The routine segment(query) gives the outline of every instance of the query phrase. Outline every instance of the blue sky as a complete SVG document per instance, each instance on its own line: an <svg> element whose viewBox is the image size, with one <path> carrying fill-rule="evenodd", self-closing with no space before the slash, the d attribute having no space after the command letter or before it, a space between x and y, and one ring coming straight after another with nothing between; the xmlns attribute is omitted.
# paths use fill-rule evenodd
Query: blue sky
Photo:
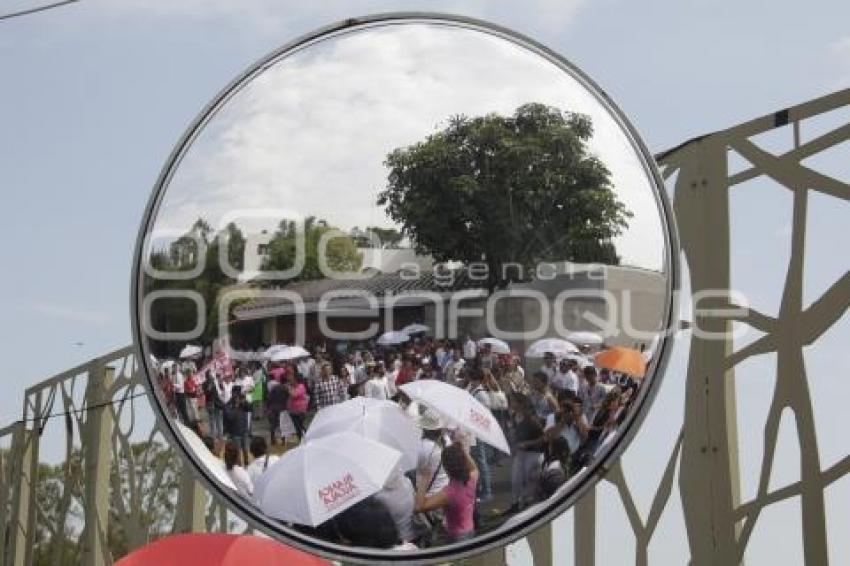
<svg viewBox="0 0 850 566"><path fill-rule="evenodd" d="M0 238L5 277L0 278L3 330L0 341L4 370L0 425L19 417L24 387L130 341L129 304L130 262L141 214L160 168L183 130L215 93L250 63L291 38L333 21L362 14L394 10L438 10L479 17L518 29L555 49L592 76L629 116L653 152L662 150L686 140L850 85L850 4L843 2L797 2L683 1L572 0L511 2L379 1L274 2L260 0L226 1L83 0L80 4L0 23ZM758 185L734 195L733 233L738 242L732 261L736 285L763 311L775 312L787 259L790 198L778 190ZM815 401L829 407L818 420L825 466L846 452L835 413L847 406L846 376L850 368L845 351L850 329L846 316L823 341L807 352ZM806 303L847 270L847 260L832 245L808 245ZM738 393L749 414L764 412L771 392L768 379L757 380L773 370L771 357L752 361ZM808 215L815 220L810 240L823 242L846 227L848 206L813 197ZM742 432L742 442L757 448L762 420ZM826 163L848 179L846 161L837 156ZM11 11L31 2L3 3ZM843 556L850 554L850 547L838 540ZM751 559L771 557L769 549ZM845 502L850 490L840 487ZM664 458L661 451L647 459Z"/></svg>

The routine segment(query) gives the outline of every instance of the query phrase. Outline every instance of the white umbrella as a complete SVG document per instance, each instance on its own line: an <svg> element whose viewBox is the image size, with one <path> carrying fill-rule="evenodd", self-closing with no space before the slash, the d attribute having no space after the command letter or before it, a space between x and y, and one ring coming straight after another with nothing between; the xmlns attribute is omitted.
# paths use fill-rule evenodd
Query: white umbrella
<svg viewBox="0 0 850 566"><path fill-rule="evenodd" d="M212 473L213 477L227 487L236 490L236 487L226 470L224 462L215 457L209 450L198 435L192 430L179 422L174 421L180 434L193 452L208 471Z"/></svg>
<svg viewBox="0 0 850 566"><path fill-rule="evenodd" d="M287 361L309 356L309 352L301 346L289 346L284 348L276 350L270 357L270 361Z"/></svg>
<svg viewBox="0 0 850 566"><path fill-rule="evenodd" d="M575 344L586 345L599 345L603 344L603 338L597 333L586 331L578 331L567 334L566 339Z"/></svg>
<svg viewBox="0 0 850 566"><path fill-rule="evenodd" d="M500 450L506 454L510 454L510 448L500 425L488 408L475 399L469 392L452 385L436 380L427 379L416 381L402 385L400 389L412 399L436 412L446 420L467 431L480 440Z"/></svg>
<svg viewBox="0 0 850 566"><path fill-rule="evenodd" d="M267 360L271 360L274 355L279 352L285 350L289 346L282 344L277 344L269 347L262 353L262 357Z"/></svg>
<svg viewBox="0 0 850 566"><path fill-rule="evenodd" d="M388 331L383 334L377 339L377 343L384 346L401 344L408 341L411 338L408 334L402 331Z"/></svg>
<svg viewBox="0 0 850 566"><path fill-rule="evenodd" d="M407 325L400 331L409 335L414 334L427 332L431 329L427 325L416 323Z"/></svg>
<svg viewBox="0 0 850 566"><path fill-rule="evenodd" d="M485 344L489 344L492 352L499 354L510 354L510 347L505 341L495 338L489 337L480 339L477 343L479 348L484 346Z"/></svg>
<svg viewBox="0 0 850 566"><path fill-rule="evenodd" d="M579 349L572 343L566 340L554 338L545 338L532 343L524 355L536 358L542 357L549 351L557 357L562 357L572 353L578 353Z"/></svg>
<svg viewBox="0 0 850 566"><path fill-rule="evenodd" d="M287 348L286 353L289 357L289 359L294 359L306 357L309 357L310 355L309 351L302 347L297 345L294 345Z"/></svg>
<svg viewBox="0 0 850 566"><path fill-rule="evenodd" d="M352 432L342 432L312 440L286 452L260 476L254 486L254 496L257 504L263 512L270 516L283 521L312 526L319 525L380 490L399 462L401 454L396 450Z"/></svg>
<svg viewBox="0 0 850 566"><path fill-rule="evenodd" d="M180 359L187 359L194 358L200 356L202 352L202 348L200 346L189 344L184 347L181 351L179 355Z"/></svg>
<svg viewBox="0 0 850 566"><path fill-rule="evenodd" d="M364 397L357 397L347 401L329 406L320 410L312 421L305 435L305 440L309 441L342 431L350 431L379 442L395 449L402 453L401 465L403 470L407 471L415 468L417 464L419 443L422 435L421 430L411 418L395 402Z"/></svg>

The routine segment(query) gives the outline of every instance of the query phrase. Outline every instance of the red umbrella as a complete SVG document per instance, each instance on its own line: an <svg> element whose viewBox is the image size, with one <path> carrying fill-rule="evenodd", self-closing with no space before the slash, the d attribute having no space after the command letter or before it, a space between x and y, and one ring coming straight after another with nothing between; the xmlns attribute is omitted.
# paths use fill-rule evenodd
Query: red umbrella
<svg viewBox="0 0 850 566"><path fill-rule="evenodd" d="M328 561L269 539L253 536L244 536L224 534L182 534L162 538L139 549L116 562L114 566L243 566L247 564L258 564L274 566L331 566Z"/></svg>

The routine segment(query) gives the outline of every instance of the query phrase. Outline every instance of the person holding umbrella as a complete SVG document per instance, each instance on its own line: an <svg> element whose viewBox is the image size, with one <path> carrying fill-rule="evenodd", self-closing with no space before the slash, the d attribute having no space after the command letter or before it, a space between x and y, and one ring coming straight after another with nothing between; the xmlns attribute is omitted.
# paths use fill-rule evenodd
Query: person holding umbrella
<svg viewBox="0 0 850 566"><path fill-rule="evenodd" d="M478 356L479 365L483 369L493 369L497 363L498 359L497 355L493 351L491 343L486 342L481 345L481 349Z"/></svg>
<svg viewBox="0 0 850 566"><path fill-rule="evenodd" d="M479 474L476 464L460 443L453 443L442 450L441 463L449 478L449 484L435 495L428 496L424 485L418 487L416 497L416 511L425 512L442 509L444 513L444 527L451 542L458 542L471 539L475 536L474 513L475 508L476 490Z"/></svg>
<svg viewBox="0 0 850 566"><path fill-rule="evenodd" d="M415 503L415 490L410 480L402 473L400 469L396 468L384 484L383 489L372 496L389 511L395 525L401 543L412 543L416 537L413 519Z"/></svg>
<svg viewBox="0 0 850 566"><path fill-rule="evenodd" d="M289 398L289 389L286 387L276 382L272 382L269 387L266 399L266 403L265 414L268 422L270 439L270 443L273 447L276 442L276 434L279 429L280 424L280 415L286 408ZM291 379L292 373L288 373L287 380Z"/></svg>
<svg viewBox="0 0 850 566"><path fill-rule="evenodd" d="M531 502L535 495L536 487L540 474L545 444L544 439L544 431L541 423L536 417L533 405L529 397L522 395L514 395L511 400L511 406L514 417L514 433L516 445L512 468L511 482L512 486L512 505L504 514L511 514L522 510L526 504Z"/></svg>
<svg viewBox="0 0 850 566"><path fill-rule="evenodd" d="M231 440L225 444L224 456L225 468L228 475L236 487L238 493L244 497L251 498L253 494L253 485L249 475L242 466L243 459L243 454L238 444Z"/></svg>
<svg viewBox="0 0 850 566"><path fill-rule="evenodd" d="M289 414L295 427L299 440L304 436L305 429L304 425L309 402L306 386L295 370L287 374L285 387L288 394L286 400L286 410Z"/></svg>
<svg viewBox="0 0 850 566"><path fill-rule="evenodd" d="M250 450L253 460L245 469L253 485L266 470L277 461L278 457L268 453L268 447L265 438L261 436L253 436L250 443Z"/></svg>
<svg viewBox="0 0 850 566"><path fill-rule="evenodd" d="M532 385L529 397L535 412L537 418L544 421L548 415L557 412L558 408L557 400L551 392L549 385L549 377L544 371L539 370L532 376Z"/></svg>
<svg viewBox="0 0 850 566"><path fill-rule="evenodd" d="M540 369L547 377L550 381L553 378L557 370L556 365L556 359L554 353L549 351L545 352L543 357L544 361L543 365Z"/></svg>
<svg viewBox="0 0 850 566"><path fill-rule="evenodd" d="M487 446L484 442L473 440L474 444L470 446L470 453L477 466L480 474L480 481L477 487L477 494L481 501L485 502L492 499L492 480ZM467 389L472 396L480 403L487 408L492 410L490 406L490 397L483 381L484 377L483 373L481 369L476 368L470 371L469 385Z"/></svg>

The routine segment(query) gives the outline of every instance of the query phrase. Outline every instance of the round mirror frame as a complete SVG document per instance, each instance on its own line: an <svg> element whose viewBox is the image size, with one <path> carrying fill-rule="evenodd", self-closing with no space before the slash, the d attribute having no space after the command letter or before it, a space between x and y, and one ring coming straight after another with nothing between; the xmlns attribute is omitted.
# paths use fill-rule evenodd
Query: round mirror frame
<svg viewBox="0 0 850 566"><path fill-rule="evenodd" d="M506 28L468 17L427 12L405 12L380 14L345 20L319 29L296 39L271 52L247 69L217 94L185 131L167 160L157 180L143 215L133 258L130 302L133 337L139 369L145 373L148 396L164 432L188 465L198 472L198 479L250 525L296 548L331 559L362 564L387 563L436 563L460 559L506 545L544 526L578 502L608 471L628 446L646 415L659 386L670 355L674 333L678 327L677 292L679 288L679 243L672 209L653 158L628 120L604 92L584 73L560 55L531 39ZM509 41L544 58L572 77L592 94L622 128L640 159L647 176L653 182L665 243L663 264L667 281L667 299L664 306L662 336L646 373L651 381L648 387L642 388L634 403L635 407L620 426L615 440L608 445L594 463L571 479L572 489L563 495L545 502L539 513L507 528L503 525L466 541L411 552L346 546L303 535L270 518L237 494L221 487L187 446L165 413L165 404L154 384L149 357L144 347L140 315L143 299L140 295L143 270L142 265L145 240L171 179L189 148L208 122L233 96L268 68L292 54L331 37L375 27L412 23L423 23L463 28L492 35Z"/></svg>

